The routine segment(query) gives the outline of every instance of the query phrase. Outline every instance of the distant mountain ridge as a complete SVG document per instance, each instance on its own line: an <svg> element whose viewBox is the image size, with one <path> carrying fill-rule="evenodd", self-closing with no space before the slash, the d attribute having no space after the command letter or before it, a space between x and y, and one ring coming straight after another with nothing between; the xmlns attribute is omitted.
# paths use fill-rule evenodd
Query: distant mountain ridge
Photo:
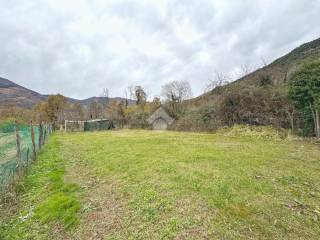
<svg viewBox="0 0 320 240"><path fill-rule="evenodd" d="M0 107L8 105L14 105L18 107L30 109L36 104L43 101L46 101L49 95L43 95L32 90L28 89L13 82L7 79L0 77ZM78 103L87 108L93 100L99 103L103 103L107 100L106 97L93 97L81 100L66 97L70 103ZM116 101L118 102L125 101L125 99L120 97L116 97L112 98L108 98L110 102ZM127 99L129 104L133 104L136 102L131 99Z"/></svg>

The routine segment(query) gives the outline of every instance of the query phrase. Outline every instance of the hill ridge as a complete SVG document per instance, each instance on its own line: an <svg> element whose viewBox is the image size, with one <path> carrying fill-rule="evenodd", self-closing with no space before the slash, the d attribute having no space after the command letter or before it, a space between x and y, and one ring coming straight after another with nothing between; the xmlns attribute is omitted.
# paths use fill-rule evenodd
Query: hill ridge
<svg viewBox="0 0 320 240"><path fill-rule="evenodd" d="M46 101L49 95L47 94L41 94L37 92L24 87L8 79L0 77L0 106L8 105L12 104L22 108L30 109L36 104L42 101ZM83 99L67 98L70 103L78 103L86 107L93 101L97 101L99 103L106 101L106 97L98 97L94 96L89 98ZM119 97L108 98L111 101L123 101L126 99ZM135 101L131 99L127 101L131 104L135 103Z"/></svg>

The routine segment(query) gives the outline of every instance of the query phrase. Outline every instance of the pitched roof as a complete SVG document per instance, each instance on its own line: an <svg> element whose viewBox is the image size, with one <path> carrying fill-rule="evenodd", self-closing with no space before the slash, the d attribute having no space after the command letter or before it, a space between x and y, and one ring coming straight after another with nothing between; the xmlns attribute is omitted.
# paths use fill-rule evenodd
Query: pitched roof
<svg viewBox="0 0 320 240"><path fill-rule="evenodd" d="M168 115L168 113L163 109L165 108L160 107L146 120L151 124L156 120L160 118L164 119L168 124L171 124L174 120L173 118Z"/></svg>

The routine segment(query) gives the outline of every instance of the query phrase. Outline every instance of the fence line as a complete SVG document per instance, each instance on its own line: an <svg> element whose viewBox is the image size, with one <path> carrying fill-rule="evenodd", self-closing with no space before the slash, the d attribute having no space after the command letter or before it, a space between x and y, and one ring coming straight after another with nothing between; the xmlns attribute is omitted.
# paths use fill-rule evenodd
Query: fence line
<svg viewBox="0 0 320 240"><path fill-rule="evenodd" d="M27 170L30 165L35 161L37 157L37 153L46 142L48 138L52 132L52 124L42 124L36 125L31 122L30 125L21 125L10 123L0 125L0 200L6 195L5 193L11 190L12 185L16 179L19 179Z"/></svg>

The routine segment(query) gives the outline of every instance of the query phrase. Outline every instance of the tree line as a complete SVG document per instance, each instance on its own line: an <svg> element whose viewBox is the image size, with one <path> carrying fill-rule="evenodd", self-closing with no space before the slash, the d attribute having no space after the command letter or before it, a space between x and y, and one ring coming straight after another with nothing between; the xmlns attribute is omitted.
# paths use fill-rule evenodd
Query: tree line
<svg viewBox="0 0 320 240"><path fill-rule="evenodd" d="M65 119L76 120L107 118L115 122L119 127L140 128L149 128L147 121L148 117L160 106L164 107L171 116L176 120L170 128L176 130L199 131L213 131L222 126L230 126L236 124L269 125L279 128L290 129L299 135L320 137L320 61L304 63L290 78L283 86L274 86L270 76L262 74L256 80L254 84L229 84L228 77L220 73L216 73L216 78L208 83L207 94L192 100L192 90L189 81L172 81L162 86L161 97L155 97L149 102L147 91L141 86L130 86L125 91L125 97L123 101L111 101L109 97L109 91L106 87L102 92L102 101L92 101L86 107L78 103L71 103L61 94L49 96L47 101L37 104L31 112L25 109L22 115L12 107L2 111L1 116L24 115L30 117L30 113L34 121L45 121L54 123L56 129ZM134 104L129 104L129 98L134 100Z"/></svg>

